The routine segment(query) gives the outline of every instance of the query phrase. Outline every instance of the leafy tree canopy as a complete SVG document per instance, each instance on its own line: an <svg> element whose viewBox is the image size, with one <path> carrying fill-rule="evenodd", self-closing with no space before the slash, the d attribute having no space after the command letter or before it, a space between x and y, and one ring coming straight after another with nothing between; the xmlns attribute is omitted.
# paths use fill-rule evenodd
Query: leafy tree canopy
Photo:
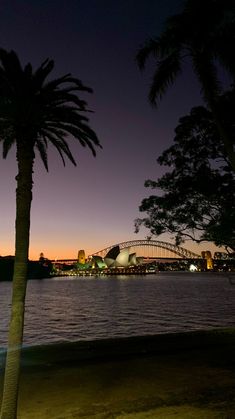
<svg viewBox="0 0 235 419"><path fill-rule="evenodd" d="M148 216L135 220L136 233L142 224L154 235L159 235L166 232L173 234L177 244L181 244L187 239L191 239L197 242L208 241L214 242L218 246L225 246L229 250L235 250L235 176L230 165L225 156L224 146L218 135L212 113L204 107L194 107L189 115L181 118L175 132L174 144L164 152L157 160L160 165L165 166L169 169L158 181L146 180L145 186L154 189L156 193L143 200L139 208L141 212L145 212ZM221 104L226 121L230 120L229 104L234 96L234 92L229 92L221 98ZM234 126L230 122L229 128L234 136Z"/></svg>

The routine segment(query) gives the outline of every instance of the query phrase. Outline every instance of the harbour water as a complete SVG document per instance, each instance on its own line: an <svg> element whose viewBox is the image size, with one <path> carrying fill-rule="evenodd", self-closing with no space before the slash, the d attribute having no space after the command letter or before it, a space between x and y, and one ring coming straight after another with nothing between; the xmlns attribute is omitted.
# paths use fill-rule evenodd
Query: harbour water
<svg viewBox="0 0 235 419"><path fill-rule="evenodd" d="M32 280L28 282L25 319L24 345L34 345L77 340L91 340L104 338L148 335L210 329L222 327L235 327L235 275L231 275L216 273L172 273L165 272L146 276L88 277L73 277L55 278L40 280ZM0 313L1 321L0 346L5 347L7 339L7 332L10 310L11 282L0 282Z"/></svg>

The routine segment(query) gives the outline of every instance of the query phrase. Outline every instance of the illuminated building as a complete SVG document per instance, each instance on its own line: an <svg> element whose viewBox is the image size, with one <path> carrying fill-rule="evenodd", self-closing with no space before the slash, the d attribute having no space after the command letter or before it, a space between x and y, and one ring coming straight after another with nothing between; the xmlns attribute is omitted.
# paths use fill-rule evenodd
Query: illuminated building
<svg viewBox="0 0 235 419"><path fill-rule="evenodd" d="M140 261L138 257L137 258L135 253L130 253L129 249L125 248L120 250L119 246L115 246L110 250L104 258L104 261L108 268L117 267L124 267L124 268L137 265Z"/></svg>
<svg viewBox="0 0 235 419"><path fill-rule="evenodd" d="M209 270L213 269L213 263L212 256L210 251L202 251L201 254L203 259L206 259L206 268Z"/></svg>
<svg viewBox="0 0 235 419"><path fill-rule="evenodd" d="M86 263L85 256L85 251L83 250L79 250L78 253L78 263L84 265Z"/></svg>
<svg viewBox="0 0 235 419"><path fill-rule="evenodd" d="M93 256L92 259L92 268L94 268L98 267L100 269L106 268L107 267L103 260L101 256Z"/></svg>

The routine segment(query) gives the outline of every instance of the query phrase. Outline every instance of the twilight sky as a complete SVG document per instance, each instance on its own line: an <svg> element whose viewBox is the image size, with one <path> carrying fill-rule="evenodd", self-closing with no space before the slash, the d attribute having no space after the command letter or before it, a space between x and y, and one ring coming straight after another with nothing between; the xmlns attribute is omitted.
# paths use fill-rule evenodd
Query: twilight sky
<svg viewBox="0 0 235 419"><path fill-rule="evenodd" d="M77 251L82 248L89 254L123 241L146 238L148 232L143 229L138 234L134 234L134 219L140 215L138 207L142 199L151 192L143 186L147 178L155 179L163 172L156 162L157 156L173 142L175 128L179 118L189 112L192 106L200 104L200 88L189 67L185 68L184 74L163 99L158 111L149 105L147 97L152 72L150 64L144 73L140 72L135 61L136 52L146 39L159 33L166 17L180 10L182 0L2 0L0 4L0 47L15 50L24 65L30 61L35 68L48 57L55 59L55 69L51 76L56 77L69 73L81 79L84 84L93 88L95 93L83 95L94 112L90 117L90 124L99 137L104 150L97 150L97 157L93 158L88 149L84 149L74 140L68 141L78 164L75 168L68 162L65 169L57 152L49 148L49 173L46 172L39 158L35 163L30 246L30 259L38 259L40 251L48 258L73 258L77 256ZM15 186L16 165L15 160L15 150L12 149L7 160L1 159L0 170L0 255L14 254ZM201 247L187 242L184 246L200 253ZM170 236L160 236L159 240L173 241ZM212 245L205 244L201 248L215 250Z"/></svg>

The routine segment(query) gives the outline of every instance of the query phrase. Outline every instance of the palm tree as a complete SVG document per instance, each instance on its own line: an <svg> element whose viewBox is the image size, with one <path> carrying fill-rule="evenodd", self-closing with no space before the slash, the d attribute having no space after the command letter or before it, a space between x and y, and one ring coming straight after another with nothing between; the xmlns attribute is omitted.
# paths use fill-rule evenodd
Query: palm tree
<svg viewBox="0 0 235 419"><path fill-rule="evenodd" d="M5 370L3 397L0 419L15 419L17 415L17 404L19 381L20 357L23 335L27 269L30 228L30 211L32 198L33 170L36 149L38 151L46 169L48 171L47 152L47 147L49 143L56 148L65 164L64 156L68 158L75 166L76 164L66 140L68 134L79 141L82 146L88 146L95 156L95 147L101 147L98 139L94 131L88 126L88 119L84 114L88 111L86 102L78 98L78 92L91 92L90 88L84 86L81 81L68 74L56 79L47 81L55 63L48 59L34 72L30 63L23 68L16 53L0 49L0 140L3 144L3 157L6 158L9 150L15 144L18 167L16 197L15 248L15 257L13 281L12 309L9 328L8 347Z"/></svg>
<svg viewBox="0 0 235 419"><path fill-rule="evenodd" d="M203 2L196 0L186 0L182 13L173 16L168 19L165 24L165 28L160 36L147 41L137 54L137 60L138 64L141 69L145 68L146 60L151 56L155 61L156 66L149 94L149 100L153 105L157 105L157 101L162 98L168 87L173 84L176 78L182 71L182 67L185 60L190 59L195 73L201 85L202 92L204 99L214 116L218 131L224 143L227 154L234 171L235 169L235 162L234 139L229 134L225 123L221 115L218 102L218 98L222 91L222 84L219 78L219 73L218 68L222 66L228 73L234 82L235 76L235 4L234 0L204 0Z"/></svg>

